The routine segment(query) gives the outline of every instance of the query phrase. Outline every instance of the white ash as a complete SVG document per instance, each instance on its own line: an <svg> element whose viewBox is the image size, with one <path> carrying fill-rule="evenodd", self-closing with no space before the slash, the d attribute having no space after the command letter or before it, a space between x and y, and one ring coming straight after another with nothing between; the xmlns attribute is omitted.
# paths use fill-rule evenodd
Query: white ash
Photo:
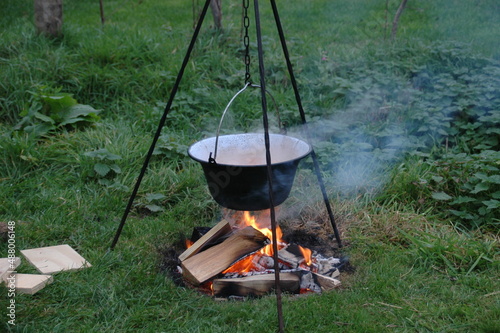
<svg viewBox="0 0 500 333"><path fill-rule="evenodd" d="M271 257L267 256L263 256L258 260L258 264L262 267L266 269L269 269L274 268L274 259Z"/></svg>
<svg viewBox="0 0 500 333"><path fill-rule="evenodd" d="M341 264L341 260L337 258L333 258L333 257L326 258L318 254L316 257L316 262L318 266L317 272L320 274L331 277L335 277L339 275L340 274L338 268Z"/></svg>
<svg viewBox="0 0 500 333"><path fill-rule="evenodd" d="M303 290L308 290L317 293L321 293L321 288L315 281L313 274L310 272L303 272L300 282L300 289Z"/></svg>

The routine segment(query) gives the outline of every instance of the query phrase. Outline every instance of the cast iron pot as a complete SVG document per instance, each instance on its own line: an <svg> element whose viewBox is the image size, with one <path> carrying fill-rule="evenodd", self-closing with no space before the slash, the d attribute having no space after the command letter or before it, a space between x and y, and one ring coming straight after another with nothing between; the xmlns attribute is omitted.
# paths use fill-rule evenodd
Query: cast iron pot
<svg viewBox="0 0 500 333"><path fill-rule="evenodd" d="M222 206L230 209L250 211L261 210L270 208L269 191L265 153L264 134L252 133L246 133L207 138L192 145L188 151L189 156L201 164L208 184L209 191L216 202ZM277 134L270 134L270 147L274 206L278 206L286 200L291 190L299 161L310 154L311 147L308 143L293 137Z"/></svg>

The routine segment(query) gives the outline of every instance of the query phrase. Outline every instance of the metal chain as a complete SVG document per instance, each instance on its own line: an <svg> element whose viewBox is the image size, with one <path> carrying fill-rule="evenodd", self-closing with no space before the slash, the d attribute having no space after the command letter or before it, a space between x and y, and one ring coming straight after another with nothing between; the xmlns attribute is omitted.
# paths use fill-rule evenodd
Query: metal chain
<svg viewBox="0 0 500 333"><path fill-rule="evenodd" d="M244 35L243 39L245 50L244 58L245 68L245 84L250 83L251 74L250 73L250 65L249 42L249 36L248 31L250 23L250 20L248 16L248 11L250 0L243 0L243 12L244 10L243 17Z"/></svg>

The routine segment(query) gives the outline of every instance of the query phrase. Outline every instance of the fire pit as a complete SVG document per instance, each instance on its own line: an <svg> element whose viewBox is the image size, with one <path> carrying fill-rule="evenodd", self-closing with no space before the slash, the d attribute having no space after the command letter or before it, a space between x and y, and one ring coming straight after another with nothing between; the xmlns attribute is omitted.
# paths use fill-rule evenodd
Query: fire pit
<svg viewBox="0 0 500 333"><path fill-rule="evenodd" d="M215 296L225 297L232 296L263 296L275 289L275 277L273 253L273 247L270 242L271 236L271 231L268 220L269 216L268 211L252 212L246 211L235 213L236 219L231 216L227 217L194 242L189 242L188 247L179 257L180 264L177 269L187 284L200 289ZM277 230L280 285L282 290L293 294L318 293L338 287L342 283L338 280L339 272L339 267L343 265L342 260L332 257L328 257L297 244L284 242L282 230L278 226Z"/></svg>

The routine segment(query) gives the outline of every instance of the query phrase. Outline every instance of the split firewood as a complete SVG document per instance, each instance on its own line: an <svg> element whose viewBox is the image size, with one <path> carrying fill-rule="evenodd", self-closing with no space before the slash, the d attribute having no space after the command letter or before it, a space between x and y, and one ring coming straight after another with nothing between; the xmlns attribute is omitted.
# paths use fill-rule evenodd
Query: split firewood
<svg viewBox="0 0 500 333"><path fill-rule="evenodd" d="M285 263L291 268L296 268L299 266L300 262L304 260L303 256L297 246L298 245L290 244L289 246L278 251L278 256L279 260Z"/></svg>
<svg viewBox="0 0 500 333"><path fill-rule="evenodd" d="M185 278L195 285L198 285L213 277L232 265L235 261L246 255L256 251L264 246L268 238L257 230L252 227L247 227L238 231L223 242L184 260L181 265L182 269L182 273Z"/></svg>
<svg viewBox="0 0 500 333"><path fill-rule="evenodd" d="M179 260L183 261L201 251L208 244L214 240L224 235L229 233L231 230L231 226L226 220L222 220L216 225L208 232L199 239L185 251L179 256Z"/></svg>
<svg viewBox="0 0 500 333"><path fill-rule="evenodd" d="M213 287L214 295L219 296L227 296L231 295L242 296L250 296L248 295L261 296L267 294L275 287L275 275L274 274L262 274L238 278L218 279L213 280ZM292 273L280 273L279 277L281 290L285 292L297 293L299 291L300 283L300 277Z"/></svg>
<svg viewBox="0 0 500 333"><path fill-rule="evenodd" d="M323 275L315 273L312 273L316 281L320 286L322 291L326 291L331 290L340 286L341 284L340 280Z"/></svg>

